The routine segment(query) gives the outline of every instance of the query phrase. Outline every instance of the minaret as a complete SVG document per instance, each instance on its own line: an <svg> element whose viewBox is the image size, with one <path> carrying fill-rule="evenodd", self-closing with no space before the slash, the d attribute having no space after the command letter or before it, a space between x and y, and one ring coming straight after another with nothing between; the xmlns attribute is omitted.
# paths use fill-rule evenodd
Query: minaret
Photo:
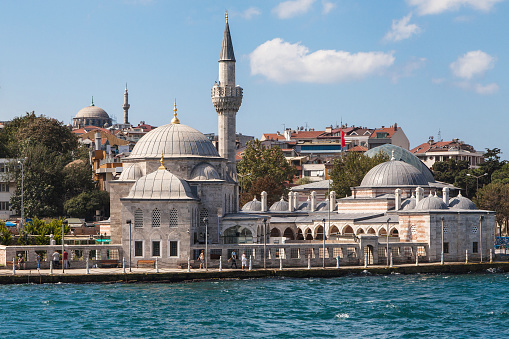
<svg viewBox="0 0 509 339"><path fill-rule="evenodd" d="M127 84L126 82L126 86L124 94L124 103L122 107L123 107L124 113L124 123L125 125L129 124L128 119L128 111L130 107L130 106L128 103L128 95Z"/></svg>
<svg viewBox="0 0 509 339"><path fill-rule="evenodd" d="M236 164L235 160L236 150L236 115L241 105L243 93L242 87L235 85L235 59L233 47L228 24L228 13L225 14L226 21L219 61L219 83L215 83L213 87L211 96L214 107L218 114L218 148L220 156L228 160L228 171L231 177L236 181Z"/></svg>

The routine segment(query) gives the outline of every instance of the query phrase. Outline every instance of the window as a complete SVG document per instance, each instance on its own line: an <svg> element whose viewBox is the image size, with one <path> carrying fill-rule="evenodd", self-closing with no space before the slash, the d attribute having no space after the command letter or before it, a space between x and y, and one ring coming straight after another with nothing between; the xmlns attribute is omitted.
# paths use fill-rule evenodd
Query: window
<svg viewBox="0 0 509 339"><path fill-rule="evenodd" d="M377 132L376 134L376 138L386 138L388 137L388 133L386 132Z"/></svg>
<svg viewBox="0 0 509 339"><path fill-rule="evenodd" d="M169 223L170 221L170 227L177 227L178 225L178 213L176 209L174 208L170 210L170 218Z"/></svg>
<svg viewBox="0 0 509 339"><path fill-rule="evenodd" d="M209 214L208 210L205 208L204 208L200 210L200 226L205 226L204 218L208 218Z"/></svg>
<svg viewBox="0 0 509 339"><path fill-rule="evenodd" d="M169 244L169 256L172 257L179 257L179 242L177 241L171 241L170 239Z"/></svg>
<svg viewBox="0 0 509 339"><path fill-rule="evenodd" d="M143 213L141 209L137 209L135 212L134 217L134 226L135 228L139 228L143 227Z"/></svg>
<svg viewBox="0 0 509 339"><path fill-rule="evenodd" d="M137 257L143 257L143 241L135 241L134 244L134 256Z"/></svg>
<svg viewBox="0 0 509 339"><path fill-rule="evenodd" d="M444 242L443 246L444 252L445 253L449 253L449 244L448 242Z"/></svg>
<svg viewBox="0 0 509 339"><path fill-rule="evenodd" d="M160 227L161 221L161 212L157 208L152 211L152 227Z"/></svg>
<svg viewBox="0 0 509 339"><path fill-rule="evenodd" d="M417 232L417 227L414 225L412 225L411 228L411 232L414 236Z"/></svg>
<svg viewBox="0 0 509 339"><path fill-rule="evenodd" d="M152 241L152 257L160 257L161 255L161 245L160 247L161 242L158 240L156 241Z"/></svg>
<svg viewBox="0 0 509 339"><path fill-rule="evenodd" d="M0 210L9 210L9 202L2 201L1 203L0 201Z"/></svg>
<svg viewBox="0 0 509 339"><path fill-rule="evenodd" d="M472 252L474 253L478 253L478 242L473 242Z"/></svg>
<svg viewBox="0 0 509 339"><path fill-rule="evenodd" d="M0 184L0 192L9 192L9 184Z"/></svg>
<svg viewBox="0 0 509 339"><path fill-rule="evenodd" d="M448 234L448 225L444 225L443 229L443 233L446 234Z"/></svg>
<svg viewBox="0 0 509 339"><path fill-rule="evenodd" d="M472 228L472 232L473 234L477 234L478 233L478 229L477 225L474 225Z"/></svg>

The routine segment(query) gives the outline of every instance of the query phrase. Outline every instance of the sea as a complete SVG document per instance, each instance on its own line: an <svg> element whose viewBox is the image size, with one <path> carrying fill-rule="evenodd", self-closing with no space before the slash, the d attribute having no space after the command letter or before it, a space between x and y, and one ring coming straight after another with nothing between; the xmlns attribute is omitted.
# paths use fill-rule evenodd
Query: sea
<svg viewBox="0 0 509 339"><path fill-rule="evenodd" d="M459 275L401 275L379 276L367 275L322 279L265 279L208 281L172 284L140 283L120 284L33 284L0 286L0 306L2 317L0 324L0 337L5 338L509 338L509 273L487 273Z"/></svg>

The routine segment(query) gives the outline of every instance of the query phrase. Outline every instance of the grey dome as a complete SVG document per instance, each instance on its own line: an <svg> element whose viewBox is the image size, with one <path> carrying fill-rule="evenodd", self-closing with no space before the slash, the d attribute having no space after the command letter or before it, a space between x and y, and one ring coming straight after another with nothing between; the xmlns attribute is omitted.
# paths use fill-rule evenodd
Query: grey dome
<svg viewBox="0 0 509 339"><path fill-rule="evenodd" d="M373 157L377 154L381 152L392 158L392 155L394 155L395 159L402 161L411 165L418 169L424 176L428 182L435 182L433 175L430 169L416 156L409 151L405 149L395 145L389 144L385 144L369 150L364 153L366 156Z"/></svg>
<svg viewBox="0 0 509 339"><path fill-rule="evenodd" d="M132 187L126 199L167 199L172 200L176 199L181 200L186 200L195 199L187 182L179 178L165 169L158 169L158 170L140 178L136 182Z"/></svg>
<svg viewBox="0 0 509 339"><path fill-rule="evenodd" d="M261 211L261 202L256 199L256 197L254 197L254 199L245 204L242 208L243 211Z"/></svg>
<svg viewBox="0 0 509 339"><path fill-rule="evenodd" d="M376 166L369 171L363 179L361 183L361 187L383 187L396 186L394 187L409 186L428 185L428 181L422 173L415 167L402 161L392 160Z"/></svg>
<svg viewBox="0 0 509 339"><path fill-rule="evenodd" d="M281 199L281 200L276 202L270 207L270 211L276 212L279 211L288 211L289 209L289 204L287 201L286 202L282 196Z"/></svg>
<svg viewBox="0 0 509 339"><path fill-rule="evenodd" d="M127 165L126 163L126 168L124 168L121 174L118 179L118 181L133 181L137 180L143 176L143 173L140 166L137 164L133 164Z"/></svg>
<svg viewBox="0 0 509 339"><path fill-rule="evenodd" d="M316 206L316 210L319 211L328 211L329 204L329 200L324 200L326 201L321 202Z"/></svg>
<svg viewBox="0 0 509 339"><path fill-rule="evenodd" d="M473 202L469 199L465 197L463 197L459 192L458 196L450 200L449 205L450 209L461 209L472 210L476 210L477 208Z"/></svg>
<svg viewBox="0 0 509 339"><path fill-rule="evenodd" d="M76 115L75 118L100 119L108 119L110 118L106 111L99 107L91 105L81 109Z"/></svg>
<svg viewBox="0 0 509 339"><path fill-rule="evenodd" d="M408 210L415 209L416 205L416 200L415 196L412 195L411 197L406 199L401 205L401 210Z"/></svg>
<svg viewBox="0 0 509 339"><path fill-rule="evenodd" d="M436 196L437 195L434 196L430 194L428 197L424 198L420 201L417 204L415 208L417 210L432 210L443 209L447 209L447 207L442 199Z"/></svg>
<svg viewBox="0 0 509 339"><path fill-rule="evenodd" d="M190 176L191 180L220 180L220 177L216 169L211 164L205 163L201 163L197 165L193 168L193 169Z"/></svg>
<svg viewBox="0 0 509 339"><path fill-rule="evenodd" d="M311 202L308 196L308 200L304 202L297 206L296 210L302 211L306 210L310 210Z"/></svg>
<svg viewBox="0 0 509 339"><path fill-rule="evenodd" d="M196 156L219 157L218 152L208 138L200 132L193 128L182 124L167 124L153 130L144 135L136 144L128 158L160 158L162 154L164 158L188 156Z"/></svg>

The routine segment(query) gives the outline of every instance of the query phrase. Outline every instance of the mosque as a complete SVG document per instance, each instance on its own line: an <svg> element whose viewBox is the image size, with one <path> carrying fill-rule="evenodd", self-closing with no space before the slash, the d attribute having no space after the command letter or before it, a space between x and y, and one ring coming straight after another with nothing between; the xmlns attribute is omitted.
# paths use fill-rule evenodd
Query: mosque
<svg viewBox="0 0 509 339"><path fill-rule="evenodd" d="M170 267L175 267L189 258L196 259L199 252L208 245L210 265L217 266L219 257L227 258L233 249L245 252L254 257L255 265L260 265L262 256L269 260L282 258L295 261L287 265L302 266L306 258L316 260L326 257L330 265L339 256L350 262L384 263L390 252L398 262L418 257L424 261L440 261L443 255L447 261L465 260L468 254L471 258L487 257L494 240L495 212L478 210L472 202L459 194L452 199L449 194L457 189L434 181L431 172L411 153L393 145L385 145L369 152L383 151L391 156L391 160L376 166L367 173L360 186L352 188L352 196L338 198L333 190L320 202L313 191L306 202L299 201L298 193L293 191L271 206L267 206L266 192L238 210L239 189L235 164L236 115L242 103L243 89L235 83L235 58L227 16L219 60L219 78L212 88L211 98L218 117L218 151L201 132L180 122L175 101L173 118L170 123L154 129L140 139L129 156L124 161L123 171L119 178L110 182L112 244L121 244L124 252L132 255L134 260L155 259Z"/></svg>

